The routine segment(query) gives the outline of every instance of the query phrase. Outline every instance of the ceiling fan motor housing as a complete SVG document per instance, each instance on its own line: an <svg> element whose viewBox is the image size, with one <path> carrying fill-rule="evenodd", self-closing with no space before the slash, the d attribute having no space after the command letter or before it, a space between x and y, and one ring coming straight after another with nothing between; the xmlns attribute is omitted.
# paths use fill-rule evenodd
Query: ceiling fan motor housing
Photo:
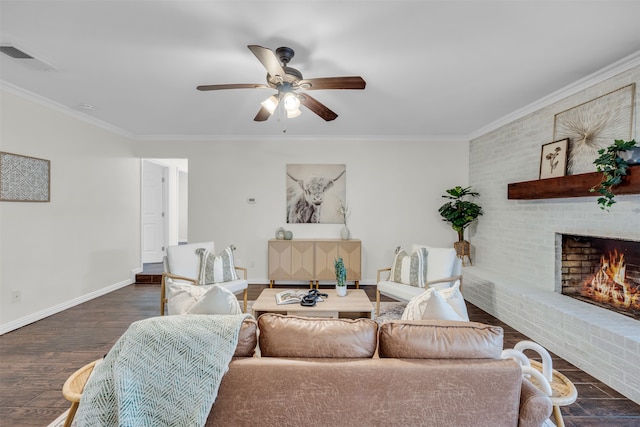
<svg viewBox="0 0 640 427"><path fill-rule="evenodd" d="M288 47L280 47L276 49L276 54L278 58L283 65L285 65L290 62L290 61L294 56L295 55L294 50Z"/></svg>

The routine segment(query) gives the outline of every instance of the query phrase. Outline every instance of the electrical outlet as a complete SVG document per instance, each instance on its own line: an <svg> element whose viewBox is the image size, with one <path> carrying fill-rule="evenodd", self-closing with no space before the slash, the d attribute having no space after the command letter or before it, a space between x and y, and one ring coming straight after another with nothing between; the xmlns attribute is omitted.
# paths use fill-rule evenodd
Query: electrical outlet
<svg viewBox="0 0 640 427"><path fill-rule="evenodd" d="M21 301L21 291L13 291L11 294L11 299L12 303L16 303Z"/></svg>

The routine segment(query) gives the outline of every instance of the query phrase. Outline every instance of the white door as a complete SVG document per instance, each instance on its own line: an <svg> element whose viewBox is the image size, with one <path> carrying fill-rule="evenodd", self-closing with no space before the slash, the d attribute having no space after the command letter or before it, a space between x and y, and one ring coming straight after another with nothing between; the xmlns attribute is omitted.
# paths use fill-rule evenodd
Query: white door
<svg viewBox="0 0 640 427"><path fill-rule="evenodd" d="M143 231L142 248L142 263L153 263L162 262L165 248L165 215L164 211L165 201L165 179L168 168L145 160L143 163L143 199L142 208L143 212L142 227Z"/></svg>

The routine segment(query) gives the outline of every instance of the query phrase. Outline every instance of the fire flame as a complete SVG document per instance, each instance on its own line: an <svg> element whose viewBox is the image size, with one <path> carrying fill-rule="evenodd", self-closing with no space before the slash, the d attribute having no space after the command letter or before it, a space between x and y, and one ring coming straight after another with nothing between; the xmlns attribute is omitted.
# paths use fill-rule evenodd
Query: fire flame
<svg viewBox="0 0 640 427"><path fill-rule="evenodd" d="M584 282L581 292L583 296L587 297L597 302L608 304L621 308L635 310L640 310L640 290L626 281L626 265L624 259L624 255L615 250L606 256L602 254L600 265L594 276Z"/></svg>

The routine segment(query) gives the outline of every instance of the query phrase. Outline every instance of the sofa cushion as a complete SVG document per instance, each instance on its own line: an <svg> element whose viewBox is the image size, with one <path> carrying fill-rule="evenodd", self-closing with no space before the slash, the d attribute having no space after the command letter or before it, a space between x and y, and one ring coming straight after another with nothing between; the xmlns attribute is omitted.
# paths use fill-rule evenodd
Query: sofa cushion
<svg viewBox="0 0 640 427"><path fill-rule="evenodd" d="M233 357L250 357L254 356L257 345L257 321L252 318L248 318L243 321L239 334L237 346Z"/></svg>
<svg viewBox="0 0 640 427"><path fill-rule="evenodd" d="M426 320L402 321L385 321L380 327L379 338L379 356L391 358L407 358L426 359L431 358L442 359L481 358L500 358L503 347L503 328L472 322Z"/></svg>
<svg viewBox="0 0 640 427"><path fill-rule="evenodd" d="M213 284L238 280L239 278L235 269L233 251L232 247L228 247L217 256L211 251L204 249L197 249L196 252L200 257L199 284L204 285Z"/></svg>
<svg viewBox="0 0 640 427"><path fill-rule="evenodd" d="M391 269L390 276L390 280L394 282L401 283L417 287L424 288L427 277L427 258L428 254L427 250L423 248L419 248L418 250L409 255L405 250L401 249L396 253Z"/></svg>
<svg viewBox="0 0 640 427"><path fill-rule="evenodd" d="M267 313L258 318L260 352L262 357L332 358L370 358L376 352L378 325L374 320L366 319L350 319L314 318L298 316Z"/></svg>

